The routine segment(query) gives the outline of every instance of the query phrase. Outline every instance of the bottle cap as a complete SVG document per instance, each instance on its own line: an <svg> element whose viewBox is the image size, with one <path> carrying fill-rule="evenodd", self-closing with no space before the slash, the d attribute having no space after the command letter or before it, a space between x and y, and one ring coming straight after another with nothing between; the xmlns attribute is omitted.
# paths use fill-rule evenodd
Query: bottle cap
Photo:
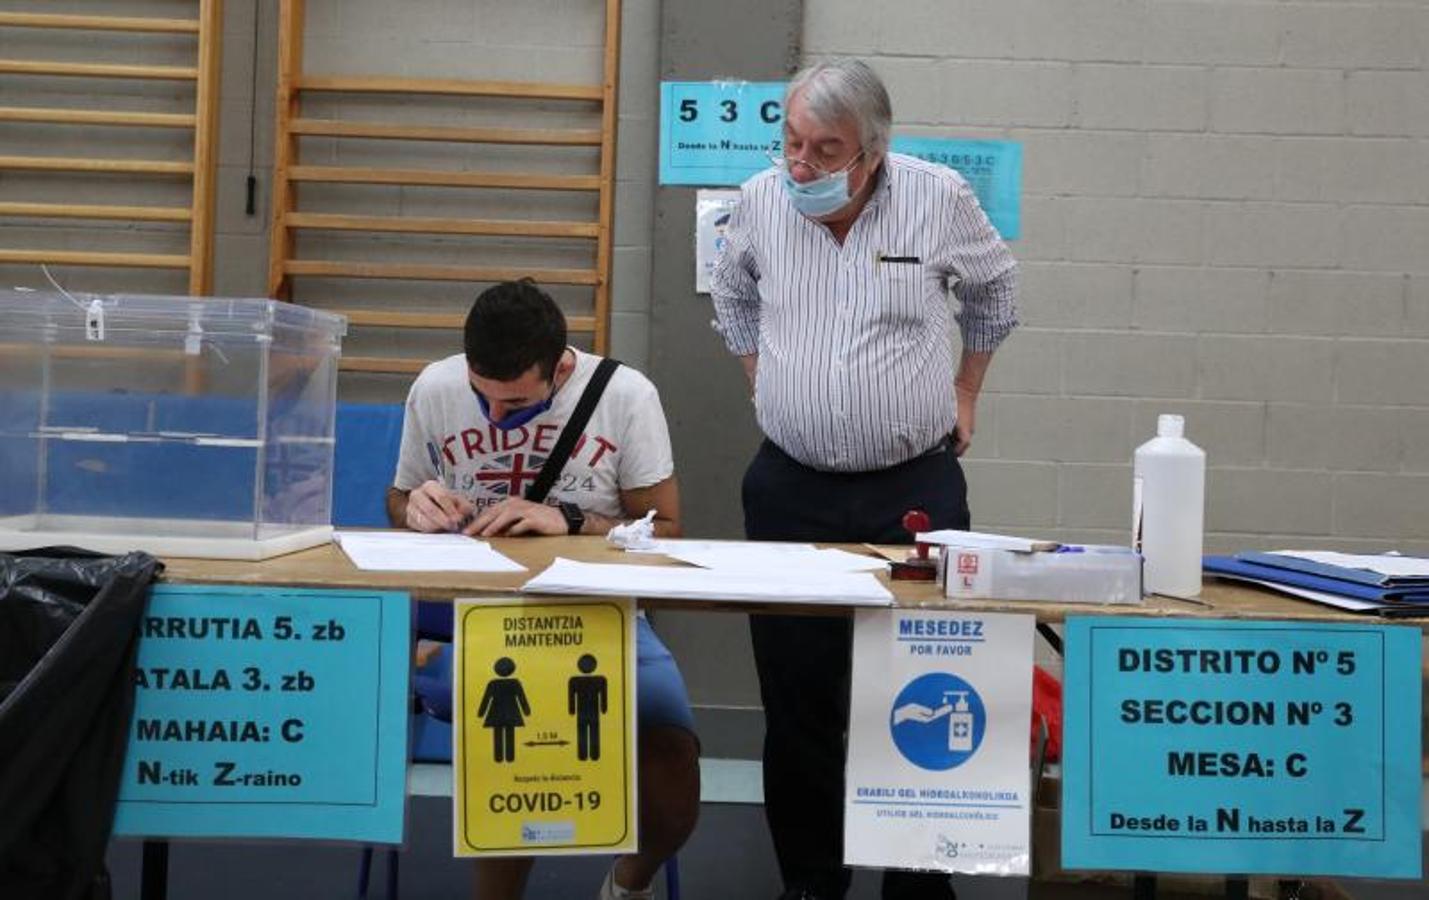
<svg viewBox="0 0 1429 900"><path fill-rule="evenodd" d="M1167 414L1162 414L1158 416L1157 433L1158 437L1182 437L1184 433L1184 419L1181 415Z"/></svg>

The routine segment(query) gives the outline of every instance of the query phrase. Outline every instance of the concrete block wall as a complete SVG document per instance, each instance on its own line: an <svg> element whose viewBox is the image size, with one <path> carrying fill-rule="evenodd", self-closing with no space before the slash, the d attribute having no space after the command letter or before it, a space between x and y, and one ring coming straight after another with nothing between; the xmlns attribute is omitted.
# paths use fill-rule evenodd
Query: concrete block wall
<svg viewBox="0 0 1429 900"><path fill-rule="evenodd" d="M604 0L412 0L308 0L304 67L311 72L600 83L602 63ZM259 297L266 292L278 20L278 0L230 0L225 4L214 254L214 294ZM657 0L624 0L612 287L611 351L640 368L648 363L650 278L659 16ZM368 214L593 219L595 195L385 187L303 185L303 210ZM482 242L439 236L350 236L300 233L299 252L314 258L382 258L458 265L513 264L590 267L594 258L594 241ZM304 138L300 148L303 161L422 168L590 171L595 151ZM519 123L499 101L425 97L419 106L381 97L310 95L304 112L388 121L599 128L599 116L592 104L523 104ZM193 65L194 39L184 36L97 35L89 32L0 29L0 57ZM0 134L0 154L182 158L189 154L189 132L5 124ZM160 83L2 76L0 105L110 106L158 111L192 111L191 88ZM188 231L170 226L33 220L0 222L0 246L185 252ZM0 172L0 200L188 205L188 186L175 178L131 186L111 177L45 177ZM464 310L475 290L470 284L308 279L299 281L294 297L318 306ZM80 290L185 293L187 277L180 272L51 266L64 285ZM351 353L433 358L459 350L460 336L443 332L366 329L349 336ZM0 9L147 16L192 17L192 0L0 0ZM341 382L343 399L393 403L404 399L410 376L348 375ZM0 266L0 285L45 286L37 266ZM576 313L589 311L590 289L556 289L558 298ZM255 215L244 212L250 145L258 184Z"/></svg>
<svg viewBox="0 0 1429 900"><path fill-rule="evenodd" d="M1420 0L1314 0L909 0L875 15L859 0L820 0L805 5L805 57L852 55L868 60L889 82L898 132L1019 140L1024 145L1023 238L1011 245L1022 266L1022 326L995 358L968 467L974 527L1124 543L1130 512L1130 456L1163 411L1186 415L1188 434L1208 451L1207 544L1211 550L1294 546L1429 552L1429 143L1429 5Z"/></svg>

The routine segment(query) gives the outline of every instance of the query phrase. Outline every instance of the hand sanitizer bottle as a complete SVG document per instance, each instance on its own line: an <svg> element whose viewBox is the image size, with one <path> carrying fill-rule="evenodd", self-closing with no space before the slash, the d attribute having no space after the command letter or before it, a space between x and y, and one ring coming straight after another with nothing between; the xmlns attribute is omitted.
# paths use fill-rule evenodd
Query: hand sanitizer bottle
<svg viewBox="0 0 1429 900"><path fill-rule="evenodd" d="M948 716L949 737L948 742L948 750L959 752L970 752L973 748L973 716L968 705L965 692L945 692L943 702L947 703L950 693L958 698Z"/></svg>
<svg viewBox="0 0 1429 900"><path fill-rule="evenodd" d="M1144 591L1149 594L1161 594L1174 597L1194 597L1201 592L1204 509L1205 453L1183 436L1184 420L1180 415L1160 415L1157 436L1139 447L1134 453L1134 506L1133 543L1144 557Z"/></svg>

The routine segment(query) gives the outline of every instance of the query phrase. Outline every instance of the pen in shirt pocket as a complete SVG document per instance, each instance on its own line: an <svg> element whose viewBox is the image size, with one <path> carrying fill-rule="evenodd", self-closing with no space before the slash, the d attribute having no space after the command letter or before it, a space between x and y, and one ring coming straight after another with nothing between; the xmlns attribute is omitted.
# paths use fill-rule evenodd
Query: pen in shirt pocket
<svg viewBox="0 0 1429 900"><path fill-rule="evenodd" d="M887 254L882 251L876 251L874 255L875 264L921 264L921 258L915 255L897 255Z"/></svg>

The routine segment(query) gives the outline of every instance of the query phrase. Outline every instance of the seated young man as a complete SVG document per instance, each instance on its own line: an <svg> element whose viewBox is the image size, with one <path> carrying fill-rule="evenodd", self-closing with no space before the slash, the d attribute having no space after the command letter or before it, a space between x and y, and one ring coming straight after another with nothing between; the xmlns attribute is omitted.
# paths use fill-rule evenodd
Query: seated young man
<svg viewBox="0 0 1429 900"><path fill-rule="evenodd" d="M476 536L602 534L615 524L653 511L656 535L679 535L679 500L667 427L655 386L639 372L622 365L614 371L574 448L542 503L523 496L545 464L601 359L568 346L565 319L555 302L530 280L495 285L477 297L465 324L464 353L428 365L417 378L407 400L399 463L394 486L388 490L387 507L392 525L427 532L462 532ZM699 802L698 747L683 679L672 657L642 615L637 625L640 816L639 853L617 859L600 890L601 899L654 897L650 882L663 862L678 850L694 828ZM521 897L532 863L530 858L478 861L475 894L478 900L504 900Z"/></svg>

